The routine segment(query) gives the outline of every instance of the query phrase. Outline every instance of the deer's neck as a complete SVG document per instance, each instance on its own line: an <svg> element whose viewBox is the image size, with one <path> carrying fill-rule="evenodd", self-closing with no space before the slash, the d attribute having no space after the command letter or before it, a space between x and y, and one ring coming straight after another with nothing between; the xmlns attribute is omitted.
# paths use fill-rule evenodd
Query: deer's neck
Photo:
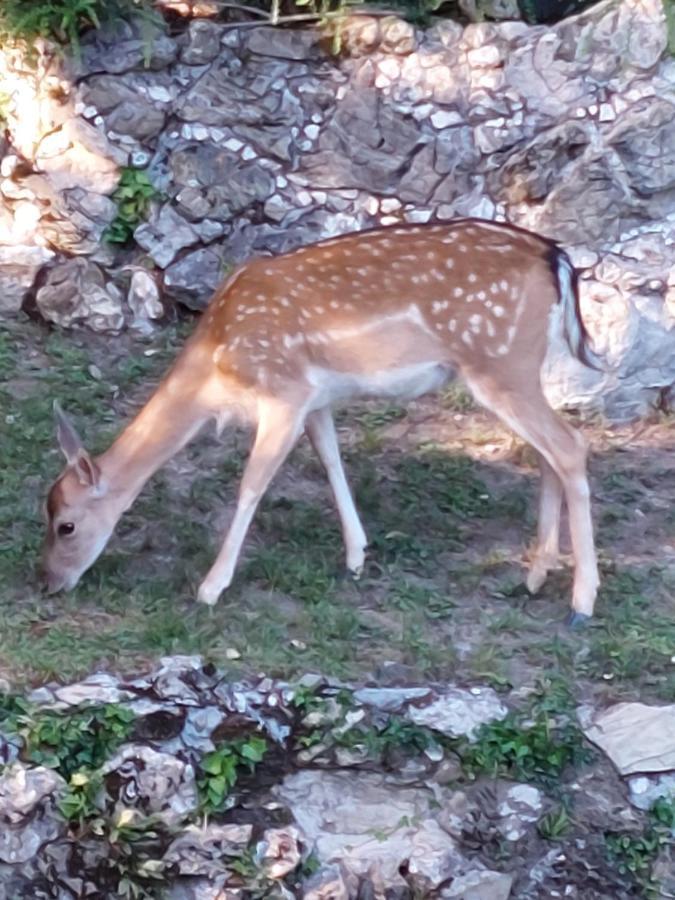
<svg viewBox="0 0 675 900"><path fill-rule="evenodd" d="M110 494L120 506L120 514L131 504L149 478L166 462L192 439L213 413L199 400L205 379L197 377L197 373L180 361L160 385L147 403L106 452L97 459Z"/></svg>

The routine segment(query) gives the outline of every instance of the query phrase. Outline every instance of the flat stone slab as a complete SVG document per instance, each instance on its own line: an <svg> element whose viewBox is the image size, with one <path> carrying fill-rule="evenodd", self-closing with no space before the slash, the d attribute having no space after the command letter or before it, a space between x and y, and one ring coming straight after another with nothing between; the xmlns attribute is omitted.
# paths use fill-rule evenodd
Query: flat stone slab
<svg viewBox="0 0 675 900"><path fill-rule="evenodd" d="M587 707L580 708L577 713L579 721L586 737L603 750L622 775L675 770L675 705L651 706L645 704L627 702L618 704L602 711L594 711Z"/></svg>

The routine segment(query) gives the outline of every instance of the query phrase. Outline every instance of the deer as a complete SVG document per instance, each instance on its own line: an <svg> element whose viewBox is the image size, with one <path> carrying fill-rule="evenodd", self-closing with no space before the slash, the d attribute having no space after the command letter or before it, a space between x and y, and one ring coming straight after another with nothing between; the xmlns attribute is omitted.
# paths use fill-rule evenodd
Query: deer
<svg viewBox="0 0 675 900"><path fill-rule="evenodd" d="M385 226L329 238L274 257L257 257L238 266L215 292L199 323L149 400L103 454L93 457L87 452L70 418L55 404L56 437L67 464L47 494L43 573L47 592L72 589L104 549L120 517L130 507L152 474L212 422L219 435L228 424L252 425L255 435L239 487L236 507L220 551L198 589L197 600L211 606L230 587L245 538L262 495L304 431L325 470L340 521L348 569L357 577L363 569L368 542L342 464L332 408L361 398L382 397L409 400L436 391L460 375L477 401L535 449L541 475L537 533L525 585L535 595L558 562L561 509L567 504L574 570L569 626L579 626L592 616L599 583L586 464L588 443L581 433L552 409L545 397L540 373L553 336L562 336L574 358L595 369L599 362L580 314L577 275L567 254L556 242L513 225L471 218Z"/></svg>

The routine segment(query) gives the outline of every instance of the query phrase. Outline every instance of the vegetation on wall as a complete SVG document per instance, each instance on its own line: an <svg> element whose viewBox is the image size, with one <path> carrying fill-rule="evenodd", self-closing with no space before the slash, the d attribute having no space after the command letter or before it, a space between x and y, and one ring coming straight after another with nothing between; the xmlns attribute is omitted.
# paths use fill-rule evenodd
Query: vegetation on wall
<svg viewBox="0 0 675 900"><path fill-rule="evenodd" d="M105 231L103 236L106 241L110 243L123 245L129 242L133 236L134 229L146 218L152 199L157 196L157 192L145 171L132 168L123 168L120 180L112 196L113 201L117 204L117 215Z"/></svg>
<svg viewBox="0 0 675 900"><path fill-rule="evenodd" d="M99 28L106 23L127 19L132 16L153 17L159 21L159 16L154 12L152 0L3 0L0 4L0 43L17 38L32 42L38 38L44 38L70 47L78 52L80 35L90 27Z"/></svg>
<svg viewBox="0 0 675 900"><path fill-rule="evenodd" d="M71 48L75 53L79 52L80 36L89 28L98 28L108 23L132 18L162 23L153 0L3 0L0 4L0 44L16 37L31 42L41 37ZM261 15L261 23L268 21L274 23L292 20L315 19L325 26L334 26L354 4L356 0L253 0L248 6L240 8ZM418 24L429 24L434 15L452 18L462 18L462 11L457 0L365 0L365 6L398 12L402 17ZM517 0L521 14L528 22L553 22L592 4L593 0ZM477 13L489 15L489 9L483 0L476 0ZM673 0L664 0L667 10L672 18Z"/></svg>

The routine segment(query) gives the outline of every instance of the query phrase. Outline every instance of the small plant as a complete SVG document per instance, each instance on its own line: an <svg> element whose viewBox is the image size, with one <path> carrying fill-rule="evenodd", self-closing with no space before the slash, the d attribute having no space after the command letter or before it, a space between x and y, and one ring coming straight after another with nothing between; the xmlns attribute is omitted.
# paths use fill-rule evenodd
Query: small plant
<svg viewBox="0 0 675 900"><path fill-rule="evenodd" d="M642 890L644 897L655 900L659 895L659 885L657 880L652 874L652 866L661 847L667 842L667 838L657 829L650 828L642 834L611 833L605 834L605 842L608 858L620 874L630 877Z"/></svg>
<svg viewBox="0 0 675 900"><path fill-rule="evenodd" d="M392 717L383 729L379 730L372 727L355 726L337 737L336 742L340 745L346 747L353 747L357 745L364 745L371 756L382 756L393 750L400 749L405 749L419 753L438 745L430 731L398 717Z"/></svg>
<svg viewBox="0 0 675 900"><path fill-rule="evenodd" d="M111 197L117 205L117 215L105 231L102 238L110 243L124 245L132 239L135 228L146 218L150 203L158 194L150 180L146 171L132 168L124 168L119 182Z"/></svg>
<svg viewBox="0 0 675 900"><path fill-rule="evenodd" d="M661 826L670 831L673 836L675 836L675 796L669 797L659 797L655 802L651 809L651 815L656 827Z"/></svg>
<svg viewBox="0 0 675 900"><path fill-rule="evenodd" d="M254 735L226 743L212 752L205 755L200 764L201 774L198 780L202 808L207 814L221 810L237 781L242 767L253 771L256 765L262 761L267 749L266 741L262 738Z"/></svg>
<svg viewBox="0 0 675 900"><path fill-rule="evenodd" d="M590 762L594 753L584 744L582 732L566 717L573 701L566 684L560 680L541 682L531 701L529 710L511 713L502 720L485 724L479 729L474 743L465 743L458 748L464 770L473 777L483 772L492 776L500 775L520 780L536 782L553 791L559 788L559 780L565 768Z"/></svg>
<svg viewBox="0 0 675 900"><path fill-rule="evenodd" d="M537 823L537 829L542 838L553 841L558 840L566 835L569 830L572 823L569 815L565 806L561 804L557 809L553 810L541 818Z"/></svg>
<svg viewBox="0 0 675 900"><path fill-rule="evenodd" d="M96 803L96 798L103 782L98 774L83 770L72 774L65 793L58 803L59 810L65 819L72 823L83 825L85 821L92 819L100 815L100 811Z"/></svg>
<svg viewBox="0 0 675 900"><path fill-rule="evenodd" d="M122 706L112 705L85 708L63 714L50 711L36 713L23 718L20 723L20 732L25 741L25 756L28 761L55 769L68 780L74 773L84 770L93 770L101 766L130 735L135 718L134 713Z"/></svg>

